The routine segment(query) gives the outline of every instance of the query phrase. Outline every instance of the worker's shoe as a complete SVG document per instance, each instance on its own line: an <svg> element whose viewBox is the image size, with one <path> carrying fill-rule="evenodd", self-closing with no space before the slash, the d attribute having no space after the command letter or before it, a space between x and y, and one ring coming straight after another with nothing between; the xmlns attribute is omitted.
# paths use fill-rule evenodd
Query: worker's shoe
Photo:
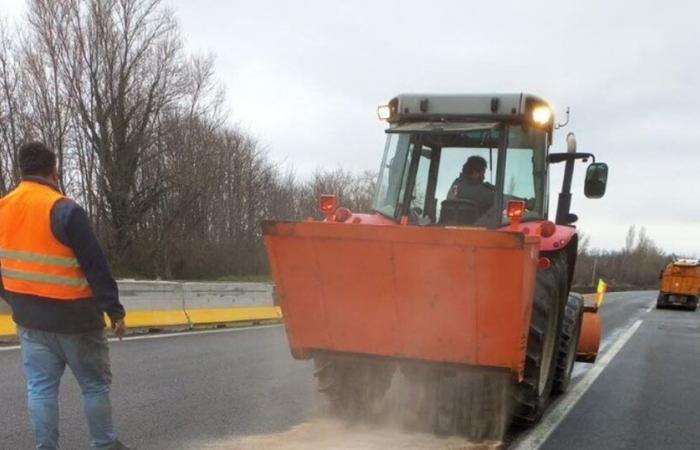
<svg viewBox="0 0 700 450"><path fill-rule="evenodd" d="M135 450L135 448L132 448L128 447L118 440L117 440L109 450Z"/></svg>

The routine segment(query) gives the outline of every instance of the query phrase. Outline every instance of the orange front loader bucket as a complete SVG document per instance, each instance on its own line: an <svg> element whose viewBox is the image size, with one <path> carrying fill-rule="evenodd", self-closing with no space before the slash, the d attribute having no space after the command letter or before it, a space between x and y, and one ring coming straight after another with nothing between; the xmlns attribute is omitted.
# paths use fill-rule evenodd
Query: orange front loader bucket
<svg viewBox="0 0 700 450"><path fill-rule="evenodd" d="M292 352L295 357L310 357L314 350L323 350L439 362L508 368L522 376L534 288L539 238L515 233L477 229L454 229L402 226L377 226L360 224L265 222L262 229Z"/></svg>

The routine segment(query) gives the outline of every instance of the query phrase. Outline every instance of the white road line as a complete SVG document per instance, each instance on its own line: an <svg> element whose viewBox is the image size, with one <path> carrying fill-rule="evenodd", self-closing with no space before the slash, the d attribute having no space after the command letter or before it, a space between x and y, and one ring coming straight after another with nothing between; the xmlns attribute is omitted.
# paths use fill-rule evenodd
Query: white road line
<svg viewBox="0 0 700 450"><path fill-rule="evenodd" d="M0 347L0 352L13 350L17 350L20 349L20 346L16 345L14 346L8 346Z"/></svg>
<svg viewBox="0 0 700 450"><path fill-rule="evenodd" d="M638 320L620 337L604 355L600 355L600 359L592 366L590 370L579 383L572 387L570 391L565 394L563 399L552 410L545 414L540 424L530 432L511 449L516 450L529 450L538 449L546 440L590 387L602 372L634 334L642 323L642 319Z"/></svg>
<svg viewBox="0 0 700 450"><path fill-rule="evenodd" d="M257 330L270 328L281 327L281 324L274 324L272 325L262 325L247 327L207 330L183 332L176 332L164 334L133 336L124 338L122 342L148 339L158 339L178 337L183 337L196 335L243 331ZM20 349L19 345L0 347L0 352ZM119 342L118 338L109 338L109 342Z"/></svg>
<svg viewBox="0 0 700 450"><path fill-rule="evenodd" d="M652 311L654 309L655 305L656 304L651 304L653 305L650 305L648 309L647 308L646 313L648 313Z"/></svg>

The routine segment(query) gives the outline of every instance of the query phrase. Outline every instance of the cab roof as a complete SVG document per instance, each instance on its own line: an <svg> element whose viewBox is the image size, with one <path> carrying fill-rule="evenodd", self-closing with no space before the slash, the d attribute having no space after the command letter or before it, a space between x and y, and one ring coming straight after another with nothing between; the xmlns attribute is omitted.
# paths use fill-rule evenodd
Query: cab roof
<svg viewBox="0 0 700 450"><path fill-rule="evenodd" d="M526 93L474 94L400 94L390 101L389 105L392 110L392 116L388 122L397 123L408 121L413 121L443 119L474 119L487 120L522 119L533 107L541 105L549 106L545 100L535 95Z"/></svg>

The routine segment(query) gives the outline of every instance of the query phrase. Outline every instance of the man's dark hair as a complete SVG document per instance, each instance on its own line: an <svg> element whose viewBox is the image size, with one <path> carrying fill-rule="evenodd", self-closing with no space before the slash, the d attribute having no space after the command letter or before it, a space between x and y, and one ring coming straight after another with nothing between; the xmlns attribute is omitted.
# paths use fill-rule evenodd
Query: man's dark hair
<svg viewBox="0 0 700 450"><path fill-rule="evenodd" d="M463 166L462 172L466 175L470 174L470 173L475 171L480 172L485 171L487 167L487 162L483 157L477 156L470 156L467 160Z"/></svg>
<svg viewBox="0 0 700 450"><path fill-rule="evenodd" d="M56 164L56 155L44 144L40 142L30 142L21 146L19 153L19 161L20 171L22 176L49 176L54 172Z"/></svg>

